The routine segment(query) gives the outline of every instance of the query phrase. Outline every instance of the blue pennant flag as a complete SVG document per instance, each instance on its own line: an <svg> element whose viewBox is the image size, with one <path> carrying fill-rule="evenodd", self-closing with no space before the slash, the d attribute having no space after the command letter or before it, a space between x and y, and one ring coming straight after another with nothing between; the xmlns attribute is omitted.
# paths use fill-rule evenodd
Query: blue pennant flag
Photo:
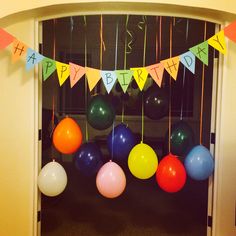
<svg viewBox="0 0 236 236"><path fill-rule="evenodd" d="M117 79L117 77L115 71L101 71L101 74L102 80L106 89L108 93L109 94Z"/></svg>
<svg viewBox="0 0 236 236"><path fill-rule="evenodd" d="M29 70L33 68L33 67L44 59L44 56L38 53L32 49L30 48L29 47L27 51L26 62L26 69Z"/></svg>
<svg viewBox="0 0 236 236"><path fill-rule="evenodd" d="M194 74L195 74L195 64L196 58L194 54L191 52L189 51L185 53L180 55L180 60L182 64Z"/></svg>

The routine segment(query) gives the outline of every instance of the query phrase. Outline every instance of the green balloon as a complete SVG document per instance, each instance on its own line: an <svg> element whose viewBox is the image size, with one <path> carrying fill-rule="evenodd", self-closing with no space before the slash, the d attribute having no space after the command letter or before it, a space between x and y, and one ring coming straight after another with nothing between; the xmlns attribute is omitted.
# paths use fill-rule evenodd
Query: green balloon
<svg viewBox="0 0 236 236"><path fill-rule="evenodd" d="M187 123L183 121L179 121L172 126L171 131L170 143L171 149L171 153L180 157L185 157L186 155L191 149L194 145L194 134L192 129ZM166 148L168 145L168 133L167 131L166 140Z"/></svg>
<svg viewBox="0 0 236 236"><path fill-rule="evenodd" d="M108 128L112 125L115 118L115 112L112 106L109 101L108 101L104 95L95 95L91 100L88 106L87 111L87 119L89 124L94 128L99 130L103 130Z"/></svg>

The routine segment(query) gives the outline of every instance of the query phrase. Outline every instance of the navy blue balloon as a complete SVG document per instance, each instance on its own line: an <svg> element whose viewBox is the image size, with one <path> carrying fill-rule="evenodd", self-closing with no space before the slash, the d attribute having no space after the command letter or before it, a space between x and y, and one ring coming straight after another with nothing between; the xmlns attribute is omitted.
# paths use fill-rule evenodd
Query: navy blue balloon
<svg viewBox="0 0 236 236"><path fill-rule="evenodd" d="M214 161L212 156L209 150L203 146L202 145L198 145L191 149L191 150L186 157L184 164L188 175L189 176L193 179L196 180L204 180L208 178L212 173L214 169Z"/></svg>
<svg viewBox="0 0 236 236"><path fill-rule="evenodd" d="M82 144L78 151L76 152L75 157L75 163L76 167L83 175L88 176L92 176L96 174L103 164L102 158L102 154L99 148L95 143L90 142Z"/></svg>
<svg viewBox="0 0 236 236"><path fill-rule="evenodd" d="M114 132L113 134L113 129L108 136L107 140L108 148L108 149L109 150L111 157L113 152L113 159L118 161L127 160L129 154L131 150L137 143L137 141L134 134L132 132L128 127L128 126L122 123L121 123L114 128ZM113 143L112 140L112 136L113 138ZM112 151L112 147L113 145L113 149Z"/></svg>

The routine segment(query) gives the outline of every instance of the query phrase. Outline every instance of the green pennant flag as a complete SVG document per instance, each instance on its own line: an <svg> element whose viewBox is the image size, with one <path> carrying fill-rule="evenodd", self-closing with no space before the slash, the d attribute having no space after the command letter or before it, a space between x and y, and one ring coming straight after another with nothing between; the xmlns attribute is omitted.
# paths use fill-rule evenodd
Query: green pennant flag
<svg viewBox="0 0 236 236"><path fill-rule="evenodd" d="M133 71L129 70L116 70L115 72L119 83L124 93L126 93L128 87L131 81L133 73Z"/></svg>
<svg viewBox="0 0 236 236"><path fill-rule="evenodd" d="M49 58L45 57L42 62L43 74L43 80L45 81L56 69L56 62L53 60Z"/></svg>
<svg viewBox="0 0 236 236"><path fill-rule="evenodd" d="M208 43L209 42L205 41L204 42L197 45L189 49L194 55L206 65L208 66Z"/></svg>

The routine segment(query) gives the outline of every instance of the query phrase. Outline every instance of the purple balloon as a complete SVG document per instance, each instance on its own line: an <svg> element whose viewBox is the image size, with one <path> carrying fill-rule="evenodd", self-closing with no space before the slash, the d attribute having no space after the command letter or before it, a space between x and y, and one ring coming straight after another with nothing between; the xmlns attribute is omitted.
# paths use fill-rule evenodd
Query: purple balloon
<svg viewBox="0 0 236 236"><path fill-rule="evenodd" d="M114 160L120 161L123 160L127 160L129 154L131 150L137 143L137 141L134 134L132 132L128 127L128 126L122 123L121 123L114 128L114 134L112 129L107 139L108 148L111 156L112 156Z"/></svg>

